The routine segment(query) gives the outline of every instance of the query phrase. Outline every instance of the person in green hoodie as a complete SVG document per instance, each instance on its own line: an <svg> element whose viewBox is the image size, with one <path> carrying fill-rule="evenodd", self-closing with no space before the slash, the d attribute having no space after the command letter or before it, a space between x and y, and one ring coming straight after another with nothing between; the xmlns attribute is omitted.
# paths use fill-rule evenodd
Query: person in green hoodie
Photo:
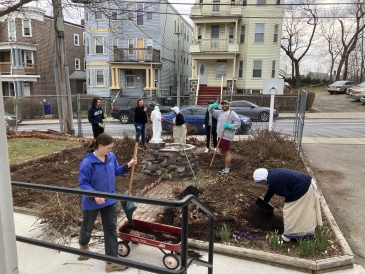
<svg viewBox="0 0 365 274"><path fill-rule="evenodd" d="M106 133L102 133L95 138L90 145L90 149L80 165L78 180L79 187L84 190L105 192L112 193L116 193L115 180L115 176L122 176L127 173L129 169L132 165L137 163L137 159L132 159L127 163L120 166L115 155L111 152L114 145L114 141L113 137ZM100 211L103 226L105 245L105 254L114 257L118 257L117 222L116 200L97 197L82 196L83 221L80 230L79 242L81 250L89 250L89 243L91 235L97 215ZM107 262L105 272L119 271L128 268L125 266ZM89 257L81 256L77 260L87 260Z"/></svg>

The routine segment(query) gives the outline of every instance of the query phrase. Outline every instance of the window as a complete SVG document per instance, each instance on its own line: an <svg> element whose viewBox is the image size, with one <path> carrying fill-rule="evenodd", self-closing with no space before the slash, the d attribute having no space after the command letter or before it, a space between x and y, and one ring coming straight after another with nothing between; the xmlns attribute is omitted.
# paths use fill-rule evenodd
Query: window
<svg viewBox="0 0 365 274"><path fill-rule="evenodd" d="M276 5L280 5L280 3L281 5L280 0L276 0Z"/></svg>
<svg viewBox="0 0 365 274"><path fill-rule="evenodd" d="M223 76L226 76L227 62L226 60L217 60L216 73L216 78L219 79Z"/></svg>
<svg viewBox="0 0 365 274"><path fill-rule="evenodd" d="M79 35L78 34L74 34L74 44L75 46L79 46Z"/></svg>
<svg viewBox="0 0 365 274"><path fill-rule="evenodd" d="M91 82L90 71L88 70L86 72L87 84L90 88Z"/></svg>
<svg viewBox="0 0 365 274"><path fill-rule="evenodd" d="M266 5L266 0L257 0L257 5Z"/></svg>
<svg viewBox="0 0 365 274"><path fill-rule="evenodd" d="M220 0L213 0L213 12L219 12L220 10L220 2L219 4Z"/></svg>
<svg viewBox="0 0 365 274"><path fill-rule="evenodd" d="M84 69L86 72L86 66L87 68L86 62L86 58L84 58Z"/></svg>
<svg viewBox="0 0 365 274"><path fill-rule="evenodd" d="M95 20L102 20L102 12L100 11L95 11Z"/></svg>
<svg viewBox="0 0 365 274"><path fill-rule="evenodd" d="M264 26L266 25L259 23L261 24L255 24L255 43L264 42Z"/></svg>
<svg viewBox="0 0 365 274"><path fill-rule="evenodd" d="M86 55L90 54L90 53L89 38L87 38L89 37L85 38L86 48Z"/></svg>
<svg viewBox="0 0 365 274"><path fill-rule="evenodd" d="M276 70L276 62L274 59L272 62L271 77L271 78L275 78Z"/></svg>
<svg viewBox="0 0 365 274"><path fill-rule="evenodd" d="M146 20L148 21L152 21L153 19L153 13L149 10L146 14Z"/></svg>
<svg viewBox="0 0 365 274"><path fill-rule="evenodd" d="M129 10L128 15L128 19L129 21L133 21L135 16L134 13L133 5L130 5L128 9Z"/></svg>
<svg viewBox="0 0 365 274"><path fill-rule="evenodd" d="M198 33L197 39L202 39L202 26L198 26L198 30L197 35Z"/></svg>
<svg viewBox="0 0 365 274"><path fill-rule="evenodd" d="M83 45L85 45L85 33L83 33Z"/></svg>
<svg viewBox="0 0 365 274"><path fill-rule="evenodd" d="M33 53L30 51L24 51L24 60L26 64L33 64Z"/></svg>
<svg viewBox="0 0 365 274"><path fill-rule="evenodd" d="M118 20L118 15L116 11L112 11L111 16L111 20L115 21Z"/></svg>
<svg viewBox="0 0 365 274"><path fill-rule="evenodd" d="M242 0L242 5L243 7L247 6L247 0Z"/></svg>
<svg viewBox="0 0 365 274"><path fill-rule="evenodd" d="M148 54L152 54L153 52L153 40L150 38L146 38L146 45L148 50Z"/></svg>
<svg viewBox="0 0 365 274"><path fill-rule="evenodd" d="M15 41L16 39L16 34L15 23L14 19L12 19L8 21L8 33L9 41Z"/></svg>
<svg viewBox="0 0 365 274"><path fill-rule="evenodd" d="M75 59L75 70L80 70L80 59L76 58Z"/></svg>
<svg viewBox="0 0 365 274"><path fill-rule="evenodd" d="M129 38L128 41L128 46L129 50L128 54L131 55L133 55L134 41L134 39L133 38Z"/></svg>
<svg viewBox="0 0 365 274"><path fill-rule="evenodd" d="M112 45L114 48L118 47L118 38L117 37L113 37L113 40Z"/></svg>
<svg viewBox="0 0 365 274"><path fill-rule="evenodd" d="M86 10L85 15L85 20L86 22L89 21L88 16L89 18L88 13Z"/></svg>
<svg viewBox="0 0 365 274"><path fill-rule="evenodd" d="M254 61L253 64L253 72L252 77L255 78L261 78L262 76L262 61Z"/></svg>
<svg viewBox="0 0 365 274"><path fill-rule="evenodd" d="M95 53L98 54L103 54L104 52L103 38L101 37L96 37L95 40Z"/></svg>
<svg viewBox="0 0 365 274"><path fill-rule="evenodd" d="M274 28L274 33L273 42L276 43L278 42L278 37L279 25L275 25Z"/></svg>
<svg viewBox="0 0 365 274"><path fill-rule="evenodd" d="M105 86L104 81L104 70L96 70L96 86Z"/></svg>
<svg viewBox="0 0 365 274"><path fill-rule="evenodd" d="M214 49L218 49L219 47L219 26L212 26L211 29L211 48Z"/></svg>
<svg viewBox="0 0 365 274"><path fill-rule="evenodd" d="M243 78L243 60L240 60L239 63L239 73L238 78L241 79Z"/></svg>
<svg viewBox="0 0 365 274"><path fill-rule="evenodd" d="M137 4L137 25L141 26L141 24L142 26L144 22L143 21L144 14L143 9L143 4Z"/></svg>
<svg viewBox="0 0 365 274"><path fill-rule="evenodd" d="M244 25L242 26L241 26L240 41L240 43L244 43L245 41L245 25Z"/></svg>
<svg viewBox="0 0 365 274"><path fill-rule="evenodd" d="M23 36L28 36L28 37L32 36L31 33L31 25L30 20L26 19L23 19L23 27L22 25L23 32Z"/></svg>
<svg viewBox="0 0 365 274"><path fill-rule="evenodd" d="M133 71L126 71L126 88L135 88L135 75L133 75Z"/></svg>
<svg viewBox="0 0 365 274"><path fill-rule="evenodd" d="M234 27L229 27L229 39L233 39L234 37Z"/></svg>

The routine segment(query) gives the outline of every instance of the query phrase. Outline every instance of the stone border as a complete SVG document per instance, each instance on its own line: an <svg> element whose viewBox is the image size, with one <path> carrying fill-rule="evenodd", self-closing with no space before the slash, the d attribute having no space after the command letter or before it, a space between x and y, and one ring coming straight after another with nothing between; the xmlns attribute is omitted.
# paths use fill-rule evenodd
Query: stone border
<svg viewBox="0 0 365 274"><path fill-rule="evenodd" d="M344 255L343 256L333 257L327 259L311 260L304 259L260 251L239 247L221 244L214 244L214 251L219 253L250 260L265 263L282 267L298 269L315 272L328 270L332 271L348 267L352 268L355 261L353 253L336 222L320 190L321 198L321 207L332 229ZM189 247L205 250L208 250L208 242L205 242L192 239L188 239L188 243ZM302 153L299 154L310 175L315 179L312 171L309 167L305 158Z"/></svg>

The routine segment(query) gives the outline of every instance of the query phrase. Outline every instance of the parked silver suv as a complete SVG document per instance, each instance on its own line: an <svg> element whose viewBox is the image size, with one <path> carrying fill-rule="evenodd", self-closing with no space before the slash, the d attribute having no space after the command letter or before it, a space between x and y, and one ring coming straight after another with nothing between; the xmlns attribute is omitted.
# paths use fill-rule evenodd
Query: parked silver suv
<svg viewBox="0 0 365 274"><path fill-rule="evenodd" d="M344 80L340 81L337 81L328 86L328 87L327 91L331 94L338 93L346 93L347 88L354 86L356 86L356 83L352 81L348 80Z"/></svg>

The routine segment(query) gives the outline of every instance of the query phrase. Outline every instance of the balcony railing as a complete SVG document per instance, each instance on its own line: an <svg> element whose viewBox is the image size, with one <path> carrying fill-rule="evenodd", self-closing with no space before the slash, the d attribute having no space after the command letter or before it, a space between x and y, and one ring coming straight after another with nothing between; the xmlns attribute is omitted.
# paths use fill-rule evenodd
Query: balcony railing
<svg viewBox="0 0 365 274"><path fill-rule="evenodd" d="M36 64L28 63L23 63L24 71L25 69L25 74L37 74L36 68Z"/></svg>
<svg viewBox="0 0 365 274"><path fill-rule="evenodd" d="M152 48L114 48L114 61L117 62L160 62L160 51Z"/></svg>
<svg viewBox="0 0 365 274"><path fill-rule="evenodd" d="M241 15L242 17L242 9L240 9L244 6L247 1L243 0L237 0L233 1L229 0L222 0L219 2L214 2L210 0L210 2L204 1L204 5L196 4L191 8L191 16L213 16L211 15L218 16L234 16Z"/></svg>
<svg viewBox="0 0 365 274"><path fill-rule="evenodd" d="M237 42L233 39L225 39L214 38L210 39L197 39L193 41L190 52L233 52L238 51L238 46Z"/></svg>
<svg viewBox="0 0 365 274"><path fill-rule="evenodd" d="M13 63L9 62L0 62L0 73L3 74L10 74L11 72L11 64Z"/></svg>

